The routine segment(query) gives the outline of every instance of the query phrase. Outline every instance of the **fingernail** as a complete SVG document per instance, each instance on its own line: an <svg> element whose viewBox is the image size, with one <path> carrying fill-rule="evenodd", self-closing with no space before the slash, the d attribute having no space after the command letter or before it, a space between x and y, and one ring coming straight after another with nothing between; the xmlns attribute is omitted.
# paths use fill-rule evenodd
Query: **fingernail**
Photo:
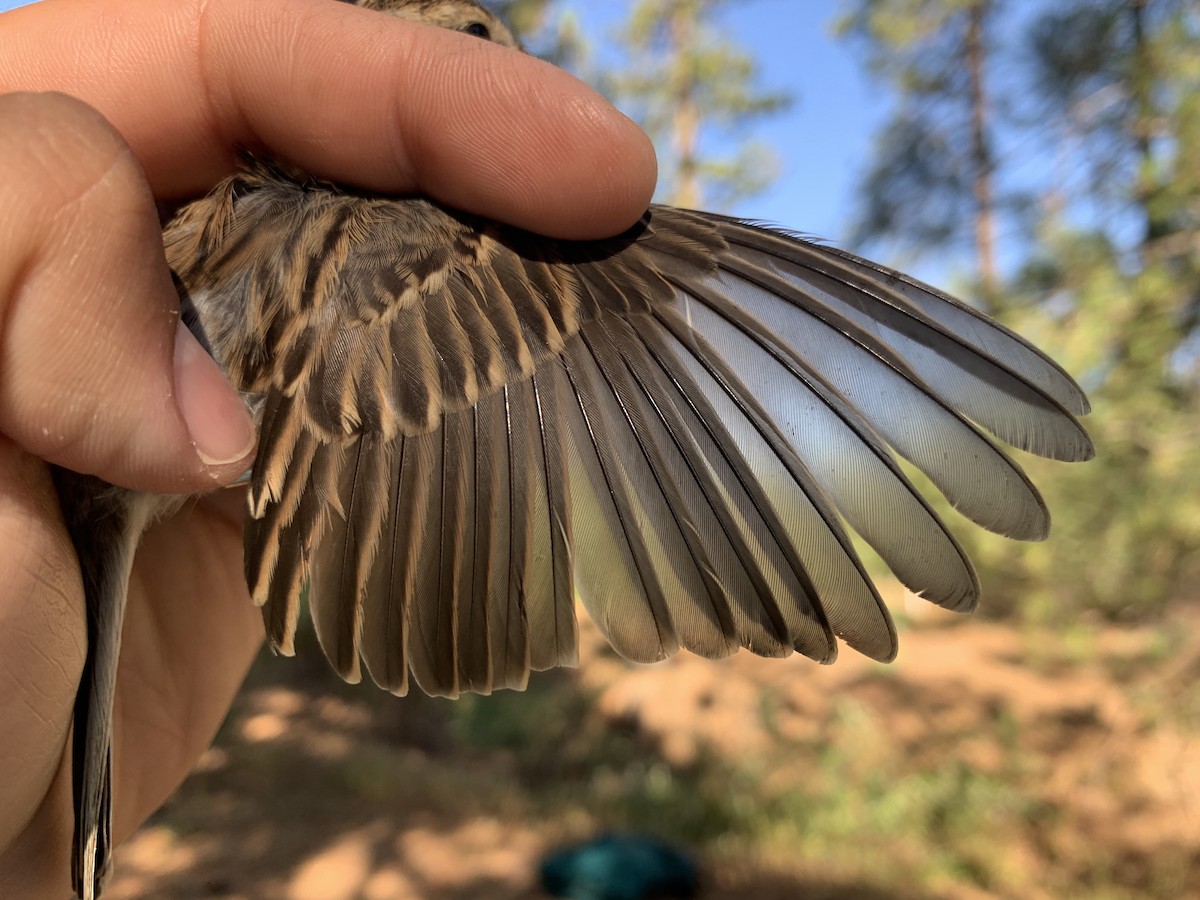
<svg viewBox="0 0 1200 900"><path fill-rule="evenodd" d="M227 465L247 457L253 449L256 437L253 422L241 398L229 383L220 369L184 324L180 322L177 329L174 354L174 370L176 402L200 458L207 467Z"/></svg>

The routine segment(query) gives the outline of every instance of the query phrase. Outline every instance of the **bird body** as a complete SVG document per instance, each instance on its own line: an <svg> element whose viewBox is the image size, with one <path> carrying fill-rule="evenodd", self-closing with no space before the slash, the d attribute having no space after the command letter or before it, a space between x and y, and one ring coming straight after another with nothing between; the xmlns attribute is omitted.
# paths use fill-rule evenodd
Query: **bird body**
<svg viewBox="0 0 1200 900"><path fill-rule="evenodd" d="M933 288L840 250L725 216L655 206L628 232L602 242L550 240L416 198L386 198L327 183L281 163L248 157L244 170L178 213L163 234L186 321L254 409L261 430L245 525L245 575L273 648L290 655L305 584L320 645L340 676L404 694L412 684L439 696L525 687L530 671L576 662L575 594L619 653L634 661L655 662L683 648L716 659L744 647L768 657L802 654L831 663L840 641L880 661L896 655L896 629L850 541L861 534L909 588L947 609L971 610L978 600L979 583L962 548L892 456L897 453L923 472L960 512L985 528L1023 540L1045 537L1050 518L1036 490L994 438L1042 456L1079 461L1093 452L1076 416L1087 412L1086 397L1063 370L1017 335ZM111 709L122 612L133 553L145 524L179 500L129 492L61 471L56 476L87 592L90 648L76 716L76 891L94 897L109 859ZM516 46L506 28L473 2L390 2L393 11Z"/></svg>

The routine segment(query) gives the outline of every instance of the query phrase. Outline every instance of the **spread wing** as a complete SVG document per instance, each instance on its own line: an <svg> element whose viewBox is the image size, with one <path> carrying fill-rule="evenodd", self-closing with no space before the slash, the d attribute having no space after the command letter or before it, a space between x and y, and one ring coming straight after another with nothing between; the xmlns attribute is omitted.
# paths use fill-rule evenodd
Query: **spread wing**
<svg viewBox="0 0 1200 900"><path fill-rule="evenodd" d="M883 661L896 654L895 627L850 542L856 531L913 591L951 610L973 609L980 588L966 554L893 458L896 453L920 469L960 512L983 527L1019 539L1040 539L1048 531L1048 512L1032 484L992 438L1056 460L1088 459L1092 444L1075 418L1088 402L1070 376L1021 338L942 293L850 254L730 218L657 206L620 239L579 244L548 240L447 211L429 202L344 195L325 185L289 181L261 166L185 212L167 232L168 253L216 355L241 387L265 398L246 529L246 573L274 646L289 653L305 583L320 644L343 678L359 680L361 659L379 686L403 694L410 674L431 695L525 686L529 671L576 661L575 593L619 653L636 661L657 661L683 648L715 658L745 647L759 654L833 660L838 640Z"/></svg>

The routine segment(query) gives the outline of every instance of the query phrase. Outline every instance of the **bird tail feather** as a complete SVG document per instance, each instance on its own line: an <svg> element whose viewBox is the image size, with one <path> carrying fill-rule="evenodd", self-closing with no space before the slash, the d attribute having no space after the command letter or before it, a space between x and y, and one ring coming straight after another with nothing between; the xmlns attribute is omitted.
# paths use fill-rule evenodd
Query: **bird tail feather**
<svg viewBox="0 0 1200 900"><path fill-rule="evenodd" d="M80 567L86 605L88 649L74 708L72 747L74 830L72 849L72 886L80 900L97 900L111 868L113 795L113 709L124 616L134 552L147 519L130 493L94 478L56 469L55 479Z"/></svg>

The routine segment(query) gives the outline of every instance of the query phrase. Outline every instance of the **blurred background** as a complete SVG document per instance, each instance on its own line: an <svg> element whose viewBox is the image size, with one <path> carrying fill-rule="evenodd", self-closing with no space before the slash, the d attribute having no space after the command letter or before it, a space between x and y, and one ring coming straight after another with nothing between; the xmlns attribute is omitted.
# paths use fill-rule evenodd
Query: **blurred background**
<svg viewBox="0 0 1200 900"><path fill-rule="evenodd" d="M710 898L1200 897L1200 415L1200 2L1181 0L650 0L598 3L516 0L499 4L532 49L579 73L645 125L660 146L662 200L773 221L906 268L980 306L1052 353L1091 393L1097 460L1077 467L1024 459L1055 515L1051 540L1031 547L956 529L981 569L983 609L961 620L885 586L902 633L900 660L886 668L845 653L834 668L740 656L718 664L685 657L652 668L616 660L586 628L581 670L536 676L528 693L449 701L392 698L338 685L310 639L297 660L261 659L220 738L183 790L121 853L112 897L535 898L538 859L556 845L612 829L652 833L695 854Z"/></svg>

